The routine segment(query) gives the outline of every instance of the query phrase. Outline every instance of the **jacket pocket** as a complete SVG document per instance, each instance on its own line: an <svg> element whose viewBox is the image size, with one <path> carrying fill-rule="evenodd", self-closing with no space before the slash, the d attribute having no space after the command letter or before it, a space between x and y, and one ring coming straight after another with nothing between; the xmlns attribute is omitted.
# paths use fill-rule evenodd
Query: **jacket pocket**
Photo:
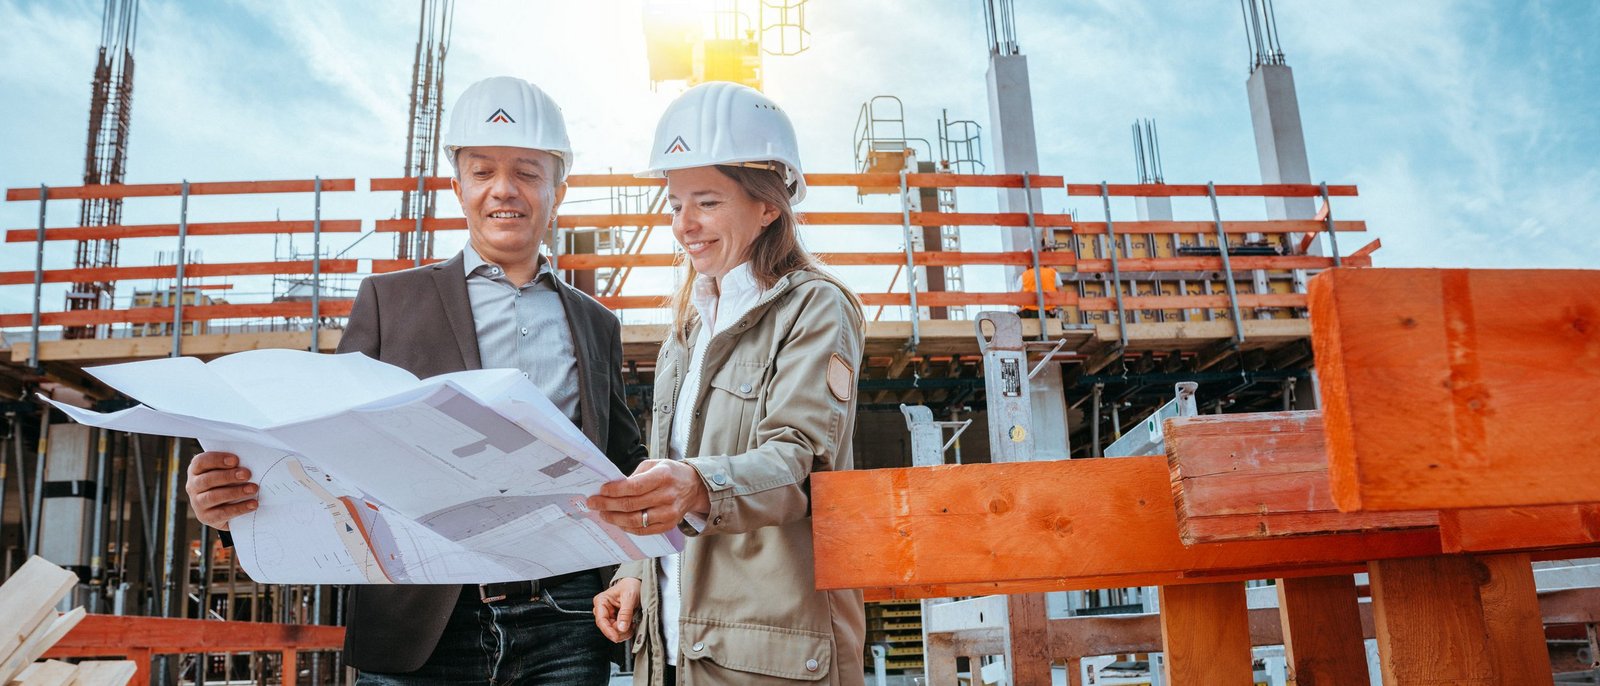
<svg viewBox="0 0 1600 686"><path fill-rule="evenodd" d="M826 634L801 630L750 624L685 619L680 623L683 633L679 665L692 664L693 675L689 682L752 684L779 683L783 680L818 681L828 677L833 659L831 637Z"/></svg>
<svg viewBox="0 0 1600 686"><path fill-rule="evenodd" d="M757 415L756 403L764 390L765 365L759 362L729 361L712 375L709 386L712 390L704 406L708 420L702 438L702 452L709 454L725 453L737 450L740 445L750 449Z"/></svg>

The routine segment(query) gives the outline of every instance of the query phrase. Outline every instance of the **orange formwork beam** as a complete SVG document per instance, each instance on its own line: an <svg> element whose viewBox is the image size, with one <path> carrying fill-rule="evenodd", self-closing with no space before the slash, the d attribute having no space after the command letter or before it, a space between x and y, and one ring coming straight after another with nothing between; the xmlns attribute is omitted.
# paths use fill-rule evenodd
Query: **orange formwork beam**
<svg viewBox="0 0 1600 686"><path fill-rule="evenodd" d="M1600 503L1440 511L1440 532L1444 550L1448 552L1471 552L1525 550L1557 550L1565 548L1590 548L1600 544Z"/></svg>
<svg viewBox="0 0 1600 686"><path fill-rule="evenodd" d="M45 270L42 275L43 283L72 283L88 281L102 281L164 279L176 278L177 265L110 267L52 270ZM237 263L198 263L185 266L185 278L291 274L309 274L313 272L313 262L308 260ZM359 259L327 259L320 262L320 271L325 274L355 274L359 268ZM0 272L0 285L16 285L31 284L36 273L32 271Z"/></svg>
<svg viewBox="0 0 1600 686"><path fill-rule="evenodd" d="M1179 537L1164 457L1124 458L946 466L819 473L812 475L817 587L897 589L901 597L971 590L981 593L1076 589L1301 575L1323 569L1348 568L1368 560L1438 554L1438 534L1427 530L1335 535L1313 538L1184 545Z"/></svg>
<svg viewBox="0 0 1600 686"><path fill-rule="evenodd" d="M110 324L149 324L172 323L173 307L147 307L145 308L86 310L41 313L41 326L80 326ZM307 301L253 304L187 305L182 309L184 322L205 321L224 319L246 319L311 316L311 303ZM323 298L320 303L319 316L348 317L353 299ZM0 314L0 327L22 327L31 325L31 313Z"/></svg>
<svg viewBox="0 0 1600 686"><path fill-rule="evenodd" d="M1328 465L1320 411L1301 411L1179 417L1165 421L1163 432L1180 532L1185 543L1249 540L1335 533L1437 527L1440 520L1435 512L1343 513L1336 509L1328 486Z"/></svg>
<svg viewBox="0 0 1600 686"><path fill-rule="evenodd" d="M121 239L161 237L176 237L179 233L179 224L152 224L148 225L114 225L87 227L68 227L46 228L45 241ZM187 229L188 236L284 234L313 233L315 223L311 220L283 220L273 221L189 223ZM322 220L321 231L325 233L348 233L361 231L361 219L347 220ZM13 243L31 243L37 240L37 229L11 229L6 232L5 241Z"/></svg>
<svg viewBox="0 0 1600 686"><path fill-rule="evenodd" d="M137 670L131 682L134 686L146 686L150 681L152 656L166 654L276 652L284 656L283 684L293 684L295 655L300 652L336 651L342 648L345 631L344 627L101 615L90 613L42 656L47 659L122 657L134 661Z"/></svg>
<svg viewBox="0 0 1600 686"><path fill-rule="evenodd" d="M1600 502L1600 460L1586 458L1600 442L1600 395L1593 390L1600 386L1600 271L1521 270L1334 269L1315 276L1310 285L1311 320L1328 444L1333 499L1344 510L1436 510Z"/></svg>
<svg viewBox="0 0 1600 686"><path fill-rule="evenodd" d="M48 187L48 200L153 197L174 197L182 195L182 183L162 183L158 184L110 184L52 187ZM315 191L315 179L299 180L246 181L226 182L193 182L189 184L189 196L282 193L310 193ZM8 201L38 201L40 194L40 187L10 188L5 195ZM355 179L321 179L321 189L325 192L355 191Z"/></svg>

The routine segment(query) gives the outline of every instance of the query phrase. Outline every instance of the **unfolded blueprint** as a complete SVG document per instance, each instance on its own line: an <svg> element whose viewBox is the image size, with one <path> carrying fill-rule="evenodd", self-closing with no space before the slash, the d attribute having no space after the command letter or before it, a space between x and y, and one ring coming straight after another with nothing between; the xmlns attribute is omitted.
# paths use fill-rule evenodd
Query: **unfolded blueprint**
<svg viewBox="0 0 1600 686"><path fill-rule="evenodd" d="M198 439L206 449L236 453L259 487L259 509L229 522L238 559L253 580L266 583L407 584L484 583L534 579L676 552L684 543L676 531L660 536L635 537L601 521L584 503L602 484L624 476L531 382L512 369L466 371L420 380L403 370L358 354L325 355L293 350L259 350L228 355L207 363L191 358L172 358L90 368L91 375L144 404L112 414L52 403L80 423L109 429Z"/></svg>

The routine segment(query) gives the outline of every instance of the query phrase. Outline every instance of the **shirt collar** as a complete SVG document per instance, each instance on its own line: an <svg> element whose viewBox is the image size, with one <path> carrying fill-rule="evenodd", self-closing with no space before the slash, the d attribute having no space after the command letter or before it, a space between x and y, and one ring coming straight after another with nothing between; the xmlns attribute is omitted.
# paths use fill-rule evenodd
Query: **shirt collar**
<svg viewBox="0 0 1600 686"><path fill-rule="evenodd" d="M713 277L702 274L697 276L691 295L691 301L703 322L709 327L713 328L717 318L718 304L724 302L753 302L758 299L764 291L757 282L748 261L735 267L722 277L719 291L717 280Z"/></svg>
<svg viewBox="0 0 1600 686"><path fill-rule="evenodd" d="M488 262L482 257L469 242L463 249L463 264L466 275L469 279L475 274L490 278L503 278L504 274L498 265ZM543 254L539 252L537 259L539 266L533 281L537 283L548 274L554 280L554 271L549 261Z"/></svg>

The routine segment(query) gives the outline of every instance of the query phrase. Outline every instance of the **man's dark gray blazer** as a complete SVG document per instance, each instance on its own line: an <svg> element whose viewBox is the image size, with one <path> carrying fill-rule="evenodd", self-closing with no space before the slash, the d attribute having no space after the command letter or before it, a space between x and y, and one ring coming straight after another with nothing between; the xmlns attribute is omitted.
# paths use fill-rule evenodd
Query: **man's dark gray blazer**
<svg viewBox="0 0 1600 686"><path fill-rule="evenodd" d="M337 352L358 352L405 369L421 378L482 367L461 253L448 261L405 271L369 277L363 281ZM646 457L637 424L625 401L619 319L603 305L556 278L557 289L571 332L578 366L580 430L627 475ZM390 673L414 671L426 661L437 643L461 591L461 586L376 585L351 587L345 650L347 663L361 670Z"/></svg>

